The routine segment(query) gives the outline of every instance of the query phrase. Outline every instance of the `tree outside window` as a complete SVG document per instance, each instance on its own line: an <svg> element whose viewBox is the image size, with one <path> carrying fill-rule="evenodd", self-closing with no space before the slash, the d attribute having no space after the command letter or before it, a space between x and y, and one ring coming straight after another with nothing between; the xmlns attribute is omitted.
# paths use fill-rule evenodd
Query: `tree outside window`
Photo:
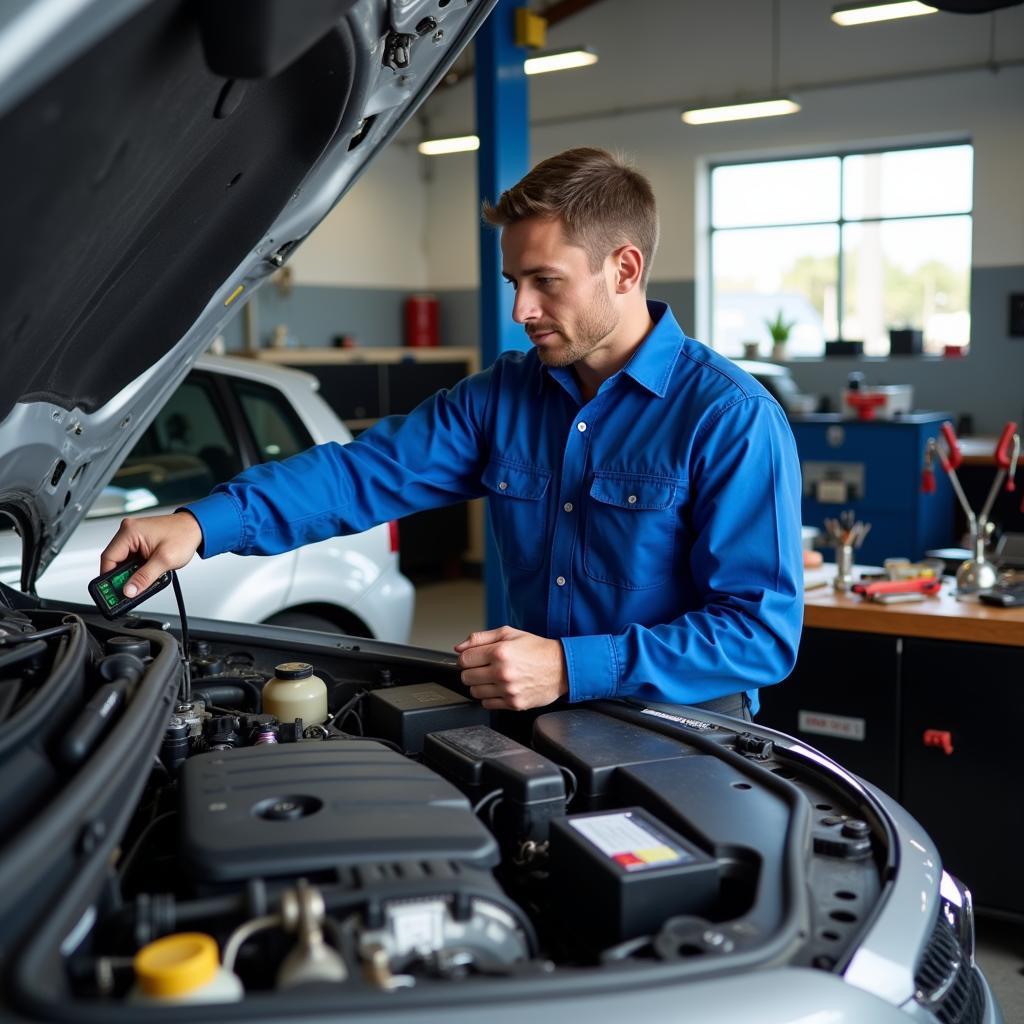
<svg viewBox="0 0 1024 1024"><path fill-rule="evenodd" d="M970 337L969 293L971 256L973 149L968 143L722 165L711 168L710 255L711 260L712 344L729 356L740 356L745 342L760 341L765 355L770 348L765 322L779 315L796 322L788 341L788 356L821 357L827 339L862 340L867 356L889 355L889 330L907 328L923 331L923 351L939 355L949 346L966 347Z"/></svg>

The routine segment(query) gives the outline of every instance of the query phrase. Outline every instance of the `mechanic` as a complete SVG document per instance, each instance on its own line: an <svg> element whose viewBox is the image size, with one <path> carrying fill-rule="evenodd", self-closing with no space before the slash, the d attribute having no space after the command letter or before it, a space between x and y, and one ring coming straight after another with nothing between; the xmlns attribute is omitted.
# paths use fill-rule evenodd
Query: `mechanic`
<svg viewBox="0 0 1024 1024"><path fill-rule="evenodd" d="M685 335L666 304L646 300L646 287L659 236L655 200L649 180L604 150L578 147L545 160L482 212L502 233L503 275L515 290L513 318L525 328L533 350L502 353L492 366L429 398L408 415L386 418L348 444L326 443L287 459L250 468L202 499L168 516L126 519L101 556L101 573L138 554L148 559L124 589L128 597L198 554L272 554L452 502L485 496L501 557L509 625L473 633L455 646L465 686L488 709L525 709L567 699L619 698L701 706L747 718L758 709L757 688L785 678L794 664L802 620L800 476L794 441L783 411L763 387L727 359Z"/></svg>

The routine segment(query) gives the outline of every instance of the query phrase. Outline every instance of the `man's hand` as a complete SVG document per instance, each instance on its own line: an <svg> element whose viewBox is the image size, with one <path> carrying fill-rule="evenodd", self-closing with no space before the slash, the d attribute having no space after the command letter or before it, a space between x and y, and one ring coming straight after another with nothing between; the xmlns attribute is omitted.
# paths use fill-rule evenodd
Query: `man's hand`
<svg viewBox="0 0 1024 1024"><path fill-rule="evenodd" d="M195 517L190 512L182 511L170 515L124 519L117 533L101 554L100 567L101 574L113 569L135 555L146 559L145 563L130 579L123 588L125 596L130 598L148 587L165 572L183 567L192 559L203 540L202 532Z"/></svg>
<svg viewBox="0 0 1024 1024"><path fill-rule="evenodd" d="M498 629L473 633L453 649L459 654L462 681L474 698L482 701L483 707L489 709L520 710L547 705L569 691L562 645L559 641L545 638L503 625Z"/></svg>

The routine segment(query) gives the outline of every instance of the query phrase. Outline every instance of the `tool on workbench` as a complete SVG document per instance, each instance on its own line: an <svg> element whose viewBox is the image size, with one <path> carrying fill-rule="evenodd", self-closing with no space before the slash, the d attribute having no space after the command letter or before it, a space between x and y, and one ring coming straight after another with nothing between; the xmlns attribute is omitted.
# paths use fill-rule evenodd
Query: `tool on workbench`
<svg viewBox="0 0 1024 1024"><path fill-rule="evenodd" d="M933 595L938 594L941 588L941 581L934 577L923 577L916 579L908 579L862 582L853 585L852 591L868 599L882 603L886 603L900 595Z"/></svg>
<svg viewBox="0 0 1024 1024"><path fill-rule="evenodd" d="M1021 439L1015 422L1006 422L995 449L996 474L981 512L976 515L966 497L956 471L962 462L962 456L955 432L949 421L942 423L940 430L946 449L935 438L929 439L922 473L921 488L924 493L932 493L935 489L933 462L936 457L949 478L954 491L967 519L973 556L961 563L956 573L957 591L961 594L968 594L994 587L998 581L998 573L995 566L986 558L986 543L990 527L989 516L1000 489L1004 484L1008 493L1017 489L1014 479L1021 451Z"/></svg>
<svg viewBox="0 0 1024 1024"><path fill-rule="evenodd" d="M841 592L849 591L853 583L854 551L861 546L871 527L870 523L858 522L853 510L843 510L838 519L829 517L824 520L825 530L830 544L835 551L837 569L833 584L835 590Z"/></svg>

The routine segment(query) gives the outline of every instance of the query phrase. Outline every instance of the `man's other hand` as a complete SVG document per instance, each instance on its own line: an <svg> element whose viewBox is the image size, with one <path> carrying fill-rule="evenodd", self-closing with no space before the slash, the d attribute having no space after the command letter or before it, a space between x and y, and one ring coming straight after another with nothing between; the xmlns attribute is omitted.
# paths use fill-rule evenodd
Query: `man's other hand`
<svg viewBox="0 0 1024 1024"><path fill-rule="evenodd" d="M476 632L454 647L459 656L462 682L486 709L520 710L547 705L569 691L562 645L559 641L545 638L509 627L504 626L494 630Z"/></svg>
<svg viewBox="0 0 1024 1024"><path fill-rule="evenodd" d="M124 519L118 531L102 553L100 560L100 573L106 573L134 557L142 557L146 561L123 587L125 596L131 598L151 585L165 572L185 566L195 554L203 539L199 523L190 512L181 511L169 515Z"/></svg>

